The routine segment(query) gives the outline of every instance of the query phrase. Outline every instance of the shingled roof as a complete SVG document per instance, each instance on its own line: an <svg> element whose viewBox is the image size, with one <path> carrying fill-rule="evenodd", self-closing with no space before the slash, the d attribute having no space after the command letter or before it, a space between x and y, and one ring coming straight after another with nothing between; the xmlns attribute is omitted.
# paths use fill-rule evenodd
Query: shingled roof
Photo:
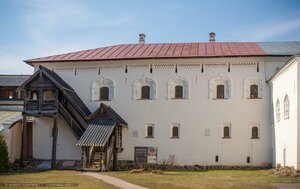
<svg viewBox="0 0 300 189"><path fill-rule="evenodd" d="M7 86L14 87L18 87L24 83L29 77L30 79L30 75L0 75L0 86Z"/></svg>
<svg viewBox="0 0 300 189"><path fill-rule="evenodd" d="M210 42L208 43L173 43L139 44L124 44L105 47L68 53L57 55L25 60L26 63L51 62L77 61L114 60L139 59L168 58L186 58L221 57L244 56L249 56L288 55L300 54L300 42L265 42L261 43L253 42Z"/></svg>

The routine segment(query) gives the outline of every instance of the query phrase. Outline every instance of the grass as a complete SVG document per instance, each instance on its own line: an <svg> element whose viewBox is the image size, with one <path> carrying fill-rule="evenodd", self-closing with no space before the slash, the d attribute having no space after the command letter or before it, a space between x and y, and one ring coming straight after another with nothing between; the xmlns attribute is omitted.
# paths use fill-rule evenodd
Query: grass
<svg viewBox="0 0 300 189"><path fill-rule="evenodd" d="M263 170L256 171L252 170L215 170L213 171L198 172L194 171L168 171L161 175L148 173L132 174L128 172L120 172L98 173L100 174L104 174L125 180L131 183L140 185L152 189L194 189L198 188L213 189L259 189L269 189L273 188L272 183L300 183L300 178L286 177L280 177ZM103 189L117 189L117 187L107 184L97 179L84 175L80 172L74 171L45 171L43 172L28 172L6 173L0 174L0 189L2 189L1 184L6 183L77 183L78 187L31 187L33 188L50 188L69 189L73 188L88 189L98 188ZM30 187L23 187L25 189L29 189ZM17 189L21 189L22 187L18 187Z"/></svg>
<svg viewBox="0 0 300 189"><path fill-rule="evenodd" d="M84 175L80 172L74 171L45 171L41 172L27 172L5 173L1 173L0 176L0 184L9 183L77 183L78 185L79 186L71 187L15 187L18 189L22 189L22 188L26 189L33 188L42 188L44 189L49 188L53 189L57 188L62 189L70 189L74 188L83 189L116 189L118 188L108 184L107 184L97 179ZM15 188L13 187L6 187L9 189ZM0 189L5 188L0 185Z"/></svg>
<svg viewBox="0 0 300 189"><path fill-rule="evenodd" d="M202 188L209 189L255 189L268 189L275 188L271 183L293 183L300 182L299 178L286 177L282 177L276 176L264 170L212 170L214 171L197 172L183 171L169 172L165 172L161 175L148 173L135 174L131 174L127 172L111 172L106 174L108 175L122 179L126 181L146 187L150 189L193 189L197 188L202 189Z"/></svg>

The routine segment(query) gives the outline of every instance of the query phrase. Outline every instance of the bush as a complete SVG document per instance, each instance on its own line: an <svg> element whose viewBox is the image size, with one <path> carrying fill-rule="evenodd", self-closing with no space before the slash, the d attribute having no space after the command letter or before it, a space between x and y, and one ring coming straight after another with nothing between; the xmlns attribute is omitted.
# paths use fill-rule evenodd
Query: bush
<svg viewBox="0 0 300 189"><path fill-rule="evenodd" d="M3 135L0 134L0 172L3 172L7 170L8 166L8 152L6 143Z"/></svg>

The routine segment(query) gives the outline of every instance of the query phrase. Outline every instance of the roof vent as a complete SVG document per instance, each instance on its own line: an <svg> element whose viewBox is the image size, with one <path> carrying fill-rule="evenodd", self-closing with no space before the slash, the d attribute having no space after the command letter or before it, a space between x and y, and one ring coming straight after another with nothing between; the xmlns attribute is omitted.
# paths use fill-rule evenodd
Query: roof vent
<svg viewBox="0 0 300 189"><path fill-rule="evenodd" d="M140 33L139 36L139 44L145 44L145 39L146 35L144 33Z"/></svg>
<svg viewBox="0 0 300 189"><path fill-rule="evenodd" d="M213 32L210 32L209 35L209 41L211 42L215 42L215 35L217 35Z"/></svg>

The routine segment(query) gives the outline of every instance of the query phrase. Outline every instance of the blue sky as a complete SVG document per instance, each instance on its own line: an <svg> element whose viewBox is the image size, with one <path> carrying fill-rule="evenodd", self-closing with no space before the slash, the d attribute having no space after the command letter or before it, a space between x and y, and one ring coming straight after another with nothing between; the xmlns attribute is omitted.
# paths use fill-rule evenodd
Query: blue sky
<svg viewBox="0 0 300 189"><path fill-rule="evenodd" d="M146 36L146 43L183 42L208 42L208 33L212 31L216 32L216 41L300 41L300 0L202 0L120 0L22 0L0 0L0 74L31 74L33 69L21 61L26 59L92 48L124 43L138 43L138 33L144 32Z"/></svg>

